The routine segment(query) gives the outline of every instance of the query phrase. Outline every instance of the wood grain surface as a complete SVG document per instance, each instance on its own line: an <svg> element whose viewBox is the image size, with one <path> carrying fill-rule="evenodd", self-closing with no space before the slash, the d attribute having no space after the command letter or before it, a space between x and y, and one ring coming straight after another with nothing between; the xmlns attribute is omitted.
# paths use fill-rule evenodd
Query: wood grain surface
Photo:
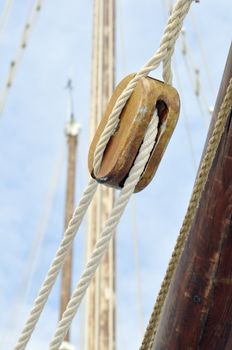
<svg viewBox="0 0 232 350"><path fill-rule="evenodd" d="M232 344L232 128L232 112L228 117L227 124L211 169L207 183L183 253L172 280L166 301L163 309L154 344L152 349L159 350L193 350L197 349L206 350L232 350ZM216 105L215 112L209 134L211 134L218 110L223 99L228 82L232 75L232 49L230 51Z"/></svg>

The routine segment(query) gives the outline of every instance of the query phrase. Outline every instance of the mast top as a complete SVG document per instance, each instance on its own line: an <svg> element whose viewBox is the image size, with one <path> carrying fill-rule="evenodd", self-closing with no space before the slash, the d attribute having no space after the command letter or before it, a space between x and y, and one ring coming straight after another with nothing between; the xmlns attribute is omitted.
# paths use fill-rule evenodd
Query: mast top
<svg viewBox="0 0 232 350"><path fill-rule="evenodd" d="M68 136L76 136L79 134L80 128L80 124L78 124L75 120L74 108L73 95L74 86L73 88L73 82L71 78L69 78L65 87L65 88L68 92L68 117L70 118L68 122L66 123L65 128L65 134Z"/></svg>

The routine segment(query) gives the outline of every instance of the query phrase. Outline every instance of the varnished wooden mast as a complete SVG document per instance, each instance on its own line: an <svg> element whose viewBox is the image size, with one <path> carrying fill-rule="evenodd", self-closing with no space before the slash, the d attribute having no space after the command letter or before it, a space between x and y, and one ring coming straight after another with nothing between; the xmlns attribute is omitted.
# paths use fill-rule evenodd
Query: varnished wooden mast
<svg viewBox="0 0 232 350"><path fill-rule="evenodd" d="M172 280L160 320L152 350L198 350L232 350L232 121L232 112L228 117L227 124L212 166L206 186L204 190L198 210L188 237L187 242ZM229 81L232 76L232 47L231 47L217 100L207 141L211 135L214 124Z"/></svg>
<svg viewBox="0 0 232 350"><path fill-rule="evenodd" d="M70 121L66 124L65 129L65 133L67 137L68 151L67 177L66 184L66 193L65 214L65 218L64 226L65 231L71 218L73 213L74 208L75 186L76 159L76 153L78 140L79 126L74 119L74 115L72 99L72 83L70 79L68 82L67 88L69 92L70 117ZM65 261L64 266L62 270L61 291L60 304L60 317L61 317L66 308L71 295L72 271L72 252L71 250ZM69 331L65 337L65 341L69 342Z"/></svg>

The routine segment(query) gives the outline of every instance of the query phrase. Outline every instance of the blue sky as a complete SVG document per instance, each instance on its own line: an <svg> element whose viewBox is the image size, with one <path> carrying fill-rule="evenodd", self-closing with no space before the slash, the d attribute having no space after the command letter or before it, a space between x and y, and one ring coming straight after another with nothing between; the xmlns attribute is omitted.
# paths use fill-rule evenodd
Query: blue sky
<svg viewBox="0 0 232 350"><path fill-rule="evenodd" d="M64 89L70 69L73 73L76 118L81 125L80 146L78 151L76 203L80 197L87 180L88 127L90 104L92 16L93 3L89 0L52 1L45 1L8 98L0 123L0 248L0 348L6 350L12 349L31 305L54 254L63 231L66 151L63 128L67 118L67 97ZM193 163L184 119L188 117L195 158L199 162L209 121L206 107L202 116L189 79L181 52L181 44L179 40L174 57L174 86L178 87L177 72L181 85L182 110L178 125L153 182L143 192L136 194L127 209L118 230L117 239L117 349L137 349L142 337L139 321L133 231L137 232L138 237L144 326L147 322L187 206L196 172L196 167ZM186 32L191 60L200 70L202 95L207 106L213 106L231 39L231 5L229 0L223 0L219 3L206 0L199 4L193 3L191 13L185 23ZM125 75L138 70L157 49L166 19L165 0L117 0L117 13L116 78L117 82ZM13 1L12 12L4 32L0 37L0 89L4 86L5 79L9 64L14 56L24 23L32 0ZM29 345L28 350L45 349L54 331L58 315L59 285L58 280ZM75 242L74 279L76 283L83 267L85 254L86 220ZM72 340L78 350L83 348L83 307L72 328ZM212 92L208 83L206 69L202 58L193 19L201 39L214 88ZM36 235L41 230L45 232L38 254L31 251ZM160 78L160 69L151 75ZM35 273L30 278L30 271L33 267ZM5 2L0 0L0 12ZM32 283L27 287L28 275ZM190 70L192 76L194 68L192 64Z"/></svg>

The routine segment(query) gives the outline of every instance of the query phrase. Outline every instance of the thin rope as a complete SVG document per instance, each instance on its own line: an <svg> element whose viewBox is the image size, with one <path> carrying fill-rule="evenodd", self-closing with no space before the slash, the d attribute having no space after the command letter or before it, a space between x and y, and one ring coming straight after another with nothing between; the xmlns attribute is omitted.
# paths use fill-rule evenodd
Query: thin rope
<svg viewBox="0 0 232 350"><path fill-rule="evenodd" d="M209 110L208 95L207 98L205 92L201 83L200 72L200 71L197 67L196 63L193 56L191 52L190 46L188 45L188 41L187 34L186 30L182 30L182 48L181 52L184 57L186 61L186 67L189 71L188 73L193 90L194 94L199 101L198 102L200 106L199 107L202 111L203 115L204 113L204 108L207 113L206 117L206 121L208 125L209 116L209 113L208 108ZM194 74L194 78L192 78L192 73Z"/></svg>
<svg viewBox="0 0 232 350"><path fill-rule="evenodd" d="M83 195L78 206L75 210L72 218L69 223L68 227L61 242L54 259L49 270L40 290L38 296L35 301L30 313L28 320L27 320L20 337L14 349L17 350L24 350L32 334L36 324L45 305L51 290L55 282L59 272L63 265L65 258L69 251L71 247L73 241L88 207L93 197L98 185L96 181L91 178L87 187L83 194Z"/></svg>
<svg viewBox="0 0 232 350"><path fill-rule="evenodd" d="M137 208L136 204L135 197L132 197L131 204L132 204L131 223L131 229L132 237L134 245L134 256L135 270L135 274L137 290L137 309L138 315L139 325L141 336L142 337L144 333L144 314L143 305L142 290L141 275L141 271L139 251L138 227L137 218L138 217L137 212Z"/></svg>
<svg viewBox="0 0 232 350"><path fill-rule="evenodd" d="M10 12L12 8L13 0L6 0L4 6L4 7L0 16L0 38L1 38L3 34L9 18Z"/></svg>
<svg viewBox="0 0 232 350"><path fill-rule="evenodd" d="M11 62L9 68L8 73L5 84L3 88L0 93L0 116L2 115L5 105L10 89L11 88L16 75L17 70L19 66L28 43L30 35L35 24L39 13L41 9L43 0L35 0L35 1L29 14L24 27L19 45L16 52L14 59Z"/></svg>
<svg viewBox="0 0 232 350"><path fill-rule="evenodd" d="M29 254L22 272L21 282L17 292L17 296L16 300L11 303L11 307L8 309L7 320L6 322L8 326L16 329L19 323L18 321L22 319L22 314L18 311L20 305L26 305L33 281L35 277L36 270L42 247L44 239L48 224L48 221L51 215L52 207L54 202L55 192L56 194L59 179L64 160L64 146L60 151L53 170L52 173L51 179L50 179L43 210L42 216L38 222L37 227L30 249ZM5 333L2 342L0 339L0 342L4 348L3 341L7 343L7 336ZM9 333L8 337L10 337Z"/></svg>
<svg viewBox="0 0 232 350"><path fill-rule="evenodd" d="M185 107L185 104L182 102L181 106L183 119L184 119L184 123L187 139L189 145L190 155L192 160L193 168L196 173L197 170L197 165L196 156L194 148L193 138L192 137L188 114ZM174 74L176 79L177 85L177 89L181 97L183 96L183 90L179 73L178 68L174 60Z"/></svg>
<svg viewBox="0 0 232 350"><path fill-rule="evenodd" d="M185 18L191 6L192 0L178 0L170 16L159 47L155 54L135 76L129 83L117 100L111 113L103 133L97 145L94 155L94 170L95 174L99 171L104 151L107 144L112 134L113 130L115 130L117 126L121 112L132 93L138 81L143 77L147 76L150 72L158 67L162 61L164 62L163 67L163 77L166 82L171 83L172 78L171 69L171 59L176 41L179 35Z"/></svg>
<svg viewBox="0 0 232 350"><path fill-rule="evenodd" d="M152 348L162 308L169 288L170 282L183 250L188 233L190 229L200 201L201 195L203 191L217 150L226 125L228 115L229 115L232 105L232 78L231 78L222 104L220 108L213 132L208 144L207 149L200 168L193 190L188 208L171 258L155 304L153 310L140 350L149 350Z"/></svg>
<svg viewBox="0 0 232 350"><path fill-rule="evenodd" d="M159 119L156 110L150 122L138 155L123 188L120 193L120 195L111 213L101 236L95 246L94 250L75 290L59 323L53 339L50 344L49 350L58 350L69 328L74 317L90 283L100 263L103 256L107 251L109 244L115 233L118 224L128 202L136 186L145 167L155 142L158 131L158 125Z"/></svg>
<svg viewBox="0 0 232 350"><path fill-rule="evenodd" d="M204 46L202 43L202 41L199 29L199 24L197 23L195 15L192 13L191 12L190 18L191 24L192 22L193 29L195 33L199 50L202 60L203 63L205 67L205 71L208 79L208 83L211 89L213 96L215 95L215 88L213 83L212 74L211 69L210 71L209 65L207 60Z"/></svg>
<svg viewBox="0 0 232 350"><path fill-rule="evenodd" d="M203 127L206 129L207 127L207 123L208 119L204 111L204 107L200 98L199 94L196 94L195 88L195 84L194 79L192 75L191 63L189 59L189 51L187 48L187 43L186 41L184 32L182 32L182 34L183 46L181 51L183 59L188 76L190 83L191 86L199 109L202 120Z"/></svg>

